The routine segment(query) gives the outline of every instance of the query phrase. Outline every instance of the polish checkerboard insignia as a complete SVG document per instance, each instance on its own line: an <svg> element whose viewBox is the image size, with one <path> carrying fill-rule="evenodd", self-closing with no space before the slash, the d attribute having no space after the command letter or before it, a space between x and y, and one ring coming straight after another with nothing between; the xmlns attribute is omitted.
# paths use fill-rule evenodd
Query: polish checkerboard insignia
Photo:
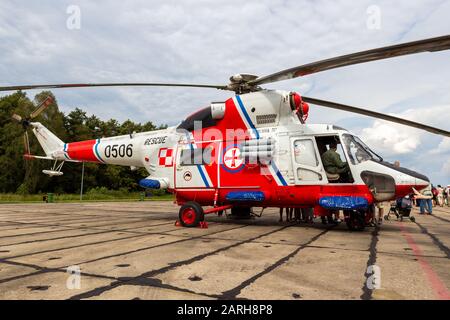
<svg viewBox="0 0 450 320"><path fill-rule="evenodd" d="M173 149L169 148L161 148L159 151L158 157L159 159L159 165L161 166L168 167L172 167L173 165Z"/></svg>

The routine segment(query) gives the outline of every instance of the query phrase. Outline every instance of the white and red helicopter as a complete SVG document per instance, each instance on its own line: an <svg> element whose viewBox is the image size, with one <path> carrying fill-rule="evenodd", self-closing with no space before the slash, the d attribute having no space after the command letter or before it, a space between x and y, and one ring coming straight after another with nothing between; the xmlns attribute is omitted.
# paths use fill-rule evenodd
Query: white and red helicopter
<svg viewBox="0 0 450 320"><path fill-rule="evenodd" d="M54 160L53 168L43 172L50 175L60 175L64 161L91 162L145 168L150 176L140 181L140 185L145 188L165 189L174 194L180 206L179 221L185 227L205 226L204 216L230 209L233 216L250 217L252 207L314 208L314 216L326 216L333 210L343 210L347 224L352 230L362 230L370 217L374 203L396 199L411 193L413 187L420 190L430 183L426 176L386 162L353 134L333 124L306 124L309 110L308 103L364 115L405 125L450 137L450 132L408 120L360 108L302 96L298 93L263 89L260 85L303 76L340 67L416 53L450 50L450 35L360 52L299 66L262 77L246 74L238 74L231 77L228 85L215 85L164 83L113 83L0 86L0 91L64 88L126 86L200 87L234 91L236 95L223 102L215 102L188 117L177 126L162 130L77 142L64 143L40 123L31 121L50 105L51 100L47 99L26 119L18 115L12 116L26 128L31 127L46 156L25 155L29 158ZM321 156L333 143L337 143L341 158L348 163L349 171L346 178L325 172ZM28 145L28 137L25 129L25 140Z"/></svg>

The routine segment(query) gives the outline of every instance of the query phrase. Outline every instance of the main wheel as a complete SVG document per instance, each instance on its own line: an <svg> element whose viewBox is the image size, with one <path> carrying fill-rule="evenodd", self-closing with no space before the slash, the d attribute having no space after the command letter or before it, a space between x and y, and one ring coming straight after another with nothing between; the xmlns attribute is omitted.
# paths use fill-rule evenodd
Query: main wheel
<svg viewBox="0 0 450 320"><path fill-rule="evenodd" d="M348 218L347 223L347 227L352 231L363 231L365 228L365 223L364 214L359 212L351 212L350 216Z"/></svg>
<svg viewBox="0 0 450 320"><path fill-rule="evenodd" d="M199 222L204 221L204 213L203 209L198 203L191 201L190 201L181 206L180 210L179 211L179 220L181 224L185 227L196 227L201 223Z"/></svg>

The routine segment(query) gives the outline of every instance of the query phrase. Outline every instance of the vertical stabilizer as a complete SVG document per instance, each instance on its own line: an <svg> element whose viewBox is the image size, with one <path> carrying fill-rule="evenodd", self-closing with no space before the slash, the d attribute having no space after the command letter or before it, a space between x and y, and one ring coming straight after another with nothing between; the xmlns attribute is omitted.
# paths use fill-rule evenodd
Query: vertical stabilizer
<svg viewBox="0 0 450 320"><path fill-rule="evenodd" d="M53 157L55 152L63 150L64 146L64 142L61 140L49 130L40 123L38 122L34 122L30 124L33 128L32 130L38 141L45 153L49 157Z"/></svg>

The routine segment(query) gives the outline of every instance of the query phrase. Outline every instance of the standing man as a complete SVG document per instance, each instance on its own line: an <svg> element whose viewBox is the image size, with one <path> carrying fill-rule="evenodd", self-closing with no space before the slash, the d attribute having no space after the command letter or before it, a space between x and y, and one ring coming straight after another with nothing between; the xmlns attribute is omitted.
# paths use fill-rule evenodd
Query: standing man
<svg viewBox="0 0 450 320"><path fill-rule="evenodd" d="M436 189L437 189L438 194L437 195L437 204L441 207L445 206L444 205L444 190L441 185L438 185Z"/></svg>
<svg viewBox="0 0 450 320"><path fill-rule="evenodd" d="M314 215L313 208L302 208L303 214L307 223L313 223L314 217Z"/></svg>
<svg viewBox="0 0 450 320"><path fill-rule="evenodd" d="M433 209L432 202L433 195L432 191L432 187L430 183L429 185L420 192L413 188L413 190L415 194L416 199L420 199L419 203L420 207L420 214L425 214L425 210L426 210L428 214L432 214L432 207Z"/></svg>
<svg viewBox="0 0 450 320"><path fill-rule="evenodd" d="M448 185L448 186L444 188L444 203L445 205L450 206L450 185Z"/></svg>
<svg viewBox="0 0 450 320"><path fill-rule="evenodd" d="M376 205L376 207L374 211L373 223L376 225L376 224L381 225L386 211L389 212L389 210L388 206L390 206L390 202L377 202Z"/></svg>

